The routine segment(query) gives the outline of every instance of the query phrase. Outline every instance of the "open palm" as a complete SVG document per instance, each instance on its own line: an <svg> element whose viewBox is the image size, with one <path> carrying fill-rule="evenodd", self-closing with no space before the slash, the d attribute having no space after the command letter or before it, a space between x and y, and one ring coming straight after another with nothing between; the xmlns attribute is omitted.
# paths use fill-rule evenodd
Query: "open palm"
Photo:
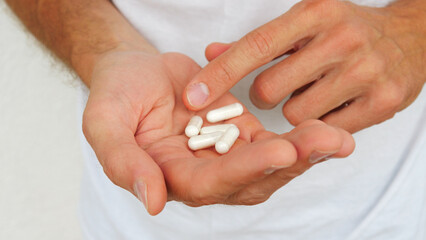
<svg viewBox="0 0 426 240"><path fill-rule="evenodd" d="M193 152L187 146L188 139L184 134L184 128L191 117L195 114L205 117L206 111L238 101L228 92L203 111L196 113L187 110L181 98L184 87L200 70L199 66L189 58L181 54L173 53L152 56L137 52L114 52L104 57L95 67L90 87L91 91L85 112L83 128L86 136L96 153L108 177L116 184L135 194L145 205L151 214L159 214L167 200L177 200L192 206L220 203L231 204L256 204L264 201L275 191L293 178L307 170L312 164L307 161L313 151L327 153L338 157L349 155L353 148L353 142L350 136L344 131L330 127L320 122L308 121L287 134L280 136L265 130L255 117L246 111L242 116L227 121L237 125L241 132L239 139L229 153L220 156L211 148Z"/></svg>

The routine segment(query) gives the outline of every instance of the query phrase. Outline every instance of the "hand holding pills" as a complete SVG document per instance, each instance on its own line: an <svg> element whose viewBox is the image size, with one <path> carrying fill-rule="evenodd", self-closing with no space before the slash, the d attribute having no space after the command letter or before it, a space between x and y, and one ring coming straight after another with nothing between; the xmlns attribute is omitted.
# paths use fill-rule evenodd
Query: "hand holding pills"
<svg viewBox="0 0 426 240"><path fill-rule="evenodd" d="M83 126L85 135L95 152L105 172L112 182L136 195L145 205L150 214L159 214L168 200L180 201L191 206L198 206L210 204L236 204L251 205L263 202L274 192L296 176L301 174L317 162L329 157L344 157L350 154L354 147L353 139L347 132L327 125L319 121L306 121L292 131L281 136L265 130L254 116L237 105L236 109L237 115L229 114L234 117L205 127L194 115L206 116L210 111L238 102L230 93L226 93L204 110L196 113L188 111L181 99L184 86L200 71L200 67L193 61L184 55L173 53L150 55L142 52L122 50L106 54L96 64L91 82L89 98L84 115ZM200 137L195 145L218 145L214 148L199 147L194 151L188 148L188 138L185 133L193 138ZM212 118L220 121L222 113L217 115L217 111ZM186 130L188 123L192 126Z"/></svg>

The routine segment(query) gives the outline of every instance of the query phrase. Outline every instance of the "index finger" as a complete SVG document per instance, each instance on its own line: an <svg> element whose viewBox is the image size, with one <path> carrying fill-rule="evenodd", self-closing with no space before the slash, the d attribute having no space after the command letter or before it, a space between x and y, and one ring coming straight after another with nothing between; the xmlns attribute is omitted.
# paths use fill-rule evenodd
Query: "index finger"
<svg viewBox="0 0 426 240"><path fill-rule="evenodd" d="M212 61L202 69L186 87L183 96L183 100L187 108L194 111L202 109L218 98L226 92L240 80L254 70L294 48L300 40L304 40L313 36L317 33L320 25L316 7L308 7L316 3L312 0L309 4L305 3L296 5L288 12L258 28L247 34L224 53Z"/></svg>

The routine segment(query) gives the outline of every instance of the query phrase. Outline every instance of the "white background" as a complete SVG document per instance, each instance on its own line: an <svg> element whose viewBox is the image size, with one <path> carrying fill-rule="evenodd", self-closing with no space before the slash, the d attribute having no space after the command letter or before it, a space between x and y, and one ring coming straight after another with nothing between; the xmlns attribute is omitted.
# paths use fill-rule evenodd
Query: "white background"
<svg viewBox="0 0 426 240"><path fill-rule="evenodd" d="M77 118L77 94L78 80L73 79L68 72L49 55L17 21L2 0L0 0L0 239L9 240L23 239L50 240L81 239L77 212L82 159L78 133L79 128Z"/></svg>

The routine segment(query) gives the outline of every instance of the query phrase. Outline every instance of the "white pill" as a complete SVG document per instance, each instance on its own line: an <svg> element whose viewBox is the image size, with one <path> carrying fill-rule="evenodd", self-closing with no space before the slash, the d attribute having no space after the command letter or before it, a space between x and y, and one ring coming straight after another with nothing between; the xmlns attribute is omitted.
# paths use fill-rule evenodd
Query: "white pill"
<svg viewBox="0 0 426 240"><path fill-rule="evenodd" d="M229 151L239 136L240 132L238 128L236 126L234 127L230 127L215 144L215 148L218 153L223 154Z"/></svg>
<svg viewBox="0 0 426 240"><path fill-rule="evenodd" d="M224 133L219 132L215 132L213 133L207 134L194 136L189 139L188 144L188 145L190 149L195 151L196 150L207 148L212 146L220 139L223 134Z"/></svg>
<svg viewBox="0 0 426 240"><path fill-rule="evenodd" d="M190 137L198 135L202 126L203 122L203 120L201 117L197 116L193 116L188 123L187 127L185 128L185 132L186 136Z"/></svg>
<svg viewBox="0 0 426 240"><path fill-rule="evenodd" d="M242 115L243 111L243 106L239 103L234 103L208 112L206 117L209 122L213 123L228 119Z"/></svg>
<svg viewBox="0 0 426 240"><path fill-rule="evenodd" d="M233 124L218 124L220 125L215 125L204 127L201 128L200 133L201 134L206 134L216 132L220 132L224 133L229 127L236 126Z"/></svg>

